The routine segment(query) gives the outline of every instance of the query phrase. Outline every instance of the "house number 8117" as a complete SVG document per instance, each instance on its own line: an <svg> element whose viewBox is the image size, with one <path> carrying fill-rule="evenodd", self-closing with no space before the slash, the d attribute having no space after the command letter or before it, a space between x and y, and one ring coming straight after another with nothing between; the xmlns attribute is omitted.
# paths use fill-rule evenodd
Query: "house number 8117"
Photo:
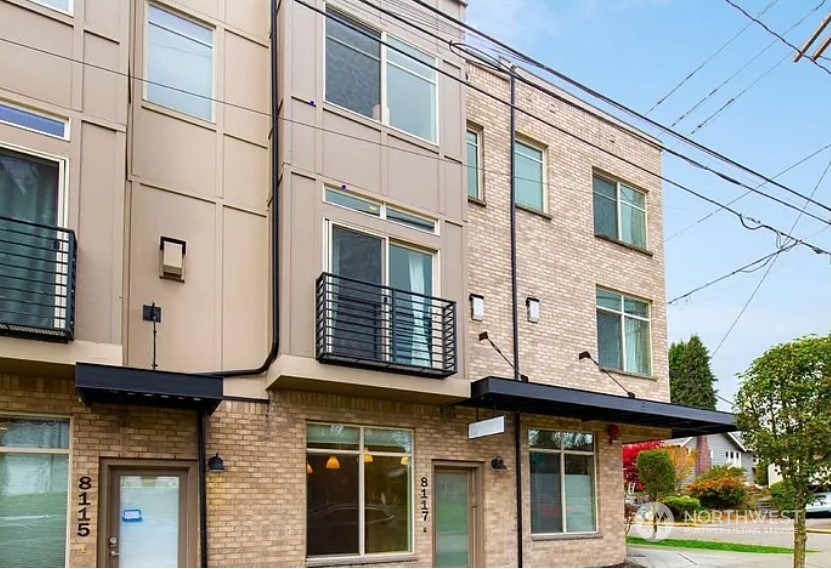
<svg viewBox="0 0 831 569"><path fill-rule="evenodd" d="M420 480L420 488L421 512L424 524L427 522L430 510L429 509L429 495L428 491L429 485L428 477L422 477ZM428 532L426 525L423 529L424 534Z"/></svg>

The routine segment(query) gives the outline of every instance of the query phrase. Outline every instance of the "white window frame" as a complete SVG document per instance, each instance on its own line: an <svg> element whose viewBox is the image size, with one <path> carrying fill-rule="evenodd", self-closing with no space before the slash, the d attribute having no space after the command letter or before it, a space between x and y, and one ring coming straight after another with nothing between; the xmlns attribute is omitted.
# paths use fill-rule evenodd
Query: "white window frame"
<svg viewBox="0 0 831 569"><path fill-rule="evenodd" d="M467 175L470 176L472 170L475 170L476 180L476 195L467 194L468 198L480 200L484 201L484 189L483 146L483 129L475 125L468 123L465 135L465 156L467 156L467 150L472 144L467 138L467 134L473 134L476 140L473 144L475 148L477 159L477 164L475 169L467 164Z"/></svg>
<svg viewBox="0 0 831 569"><path fill-rule="evenodd" d="M143 61L143 72L145 78L149 78L150 48L149 36L150 18L150 6L183 20L188 21L198 26L208 29L212 32L211 53L211 89L210 98L211 116L207 119L192 114L149 99L148 94L149 81L142 81L142 98L143 102L166 111L188 119L212 124L216 124L217 62L217 30L216 26L185 13L180 10L155 1L145 3L144 32ZM203 41L189 37L187 38L202 45L206 45ZM176 90L179 89L171 85L160 84L161 86ZM202 98L202 94L192 93L193 96ZM174 34L180 35L176 30L167 30Z"/></svg>
<svg viewBox="0 0 831 569"><path fill-rule="evenodd" d="M393 224L432 235L439 235L439 220L416 213L404 208L389 204L383 201L331 186L324 185L323 197L323 201L329 205L387 221ZM332 192L373 204L379 207L378 216L358 210L352 209L347 206L329 201L327 197L327 192ZM434 229L430 231L389 218L388 213L390 209L407 214L422 220L428 223L433 223Z"/></svg>
<svg viewBox="0 0 831 569"><path fill-rule="evenodd" d="M61 140L70 140L70 122L69 118L56 115L36 109L32 108L4 99L0 99L0 105L19 110L31 114L40 116L46 119L64 123L64 134L61 136L33 128L17 123L0 119L0 124L8 125L23 130L40 134L41 135Z"/></svg>
<svg viewBox="0 0 831 569"><path fill-rule="evenodd" d="M530 139L517 135L515 139L515 151L527 158L539 162L541 170L541 184L542 209L538 209L532 206L521 203L517 201L517 206L528 210L548 213L547 170L547 148L543 145ZM521 152L520 145L533 149L539 152L540 156L539 160L535 157Z"/></svg>
<svg viewBox="0 0 831 569"><path fill-rule="evenodd" d="M561 443L561 449L548 449L534 448L530 446L530 440L528 440L529 468L529 476L531 475L530 456L533 453L561 455L560 464L560 484L562 523L563 532L544 532L536 533L532 531L532 535L537 536L593 535L598 533L600 513L599 508L598 469L597 446L598 436L595 432L565 431L550 429L539 429L529 428L528 433L533 430L543 432L550 432L576 434L587 434L593 437L593 451L564 450ZM593 456L593 486L594 508L594 518L595 530L569 532L567 528L567 518L566 511L567 507L565 475L565 455ZM533 502L529 502L529 511L533 506Z"/></svg>
<svg viewBox="0 0 831 569"><path fill-rule="evenodd" d="M68 5L67 10L63 10L52 5L46 0L29 0L36 4L44 7L59 13L68 15L72 16L74 12L74 0L68 0Z"/></svg>
<svg viewBox="0 0 831 569"><path fill-rule="evenodd" d="M308 437L308 427L313 424L326 426L335 425L359 429L359 437L358 450L320 449L308 448L308 438L306 438L305 449L306 454L328 455L339 454L362 457L358 461L359 478L358 482L359 518L359 552L356 554L309 556L307 547L306 554L306 559L315 561L361 559L386 558L391 556L410 555L415 552L415 513L414 472L415 434L412 429L375 425L317 421L307 421L305 437ZM411 449L409 453L404 453L373 451L370 455L379 456L406 457L408 462L410 510L410 526L409 547L408 551L373 553L365 553L365 464L363 457L365 453L364 432L367 428L383 429L409 432L411 436ZM308 498L306 498L306 507L308 507Z"/></svg>
<svg viewBox="0 0 831 569"><path fill-rule="evenodd" d="M597 178L614 185L615 187L616 224L616 240L636 248L644 249L648 249L649 243L648 226L648 209L647 205L648 193L631 185L602 174L594 173L592 179ZM644 231L645 243L642 245L632 243L623 239L622 228L622 218L621 211L622 207L621 192L621 186L625 186L626 188L642 195L644 199L644 207L641 208L633 204L627 203L628 206L643 212L644 216ZM592 192L593 204L596 193L593 188ZM608 199L604 195L602 199ZM605 237L605 234L598 234Z"/></svg>
<svg viewBox="0 0 831 569"><path fill-rule="evenodd" d="M438 61L437 57L410 43L356 16L345 9L330 2L325 2L324 11L328 14L324 16L323 43L322 49L323 57L323 87L324 99L327 104L370 121L377 122L395 131L435 146L440 145L440 102ZM380 108L380 118L368 117L355 111L332 102L325 98L326 90L326 45L327 39L326 24L330 19L330 13L350 19L364 27L380 34L380 96L379 100ZM390 113L388 105L387 68L388 64L422 79L432 84L435 90L435 114L433 118L435 135L435 140L427 139L394 126L390 122ZM429 79L388 60L387 53L387 45L389 36L431 59L433 64L425 63L403 52L399 52L402 56L432 67L436 75L435 79Z"/></svg>
<svg viewBox="0 0 831 569"><path fill-rule="evenodd" d="M621 356L623 368L621 369L609 368L610 370L639 376L650 377L654 375L653 347L652 312L652 301L597 285L595 291L595 300L596 310L610 314L614 314L620 317L621 327L621 348L622 352ZM648 326L648 348L649 374L644 374L628 370L627 359L627 352L625 318L632 318L638 320L647 322ZM597 291L602 291L620 296L621 298L620 311L598 305L596 296ZM647 304L648 316L646 318L625 312L624 308L626 299L633 300ZM598 344L598 357L600 347Z"/></svg>
<svg viewBox="0 0 831 569"><path fill-rule="evenodd" d="M71 416L53 415L46 413L4 412L0 412L0 418L43 420L59 420L68 422L69 433L67 449L37 449L0 446L0 453L17 454L52 454L67 455L67 494L66 527L64 559L64 566L69 567L69 561L71 541L71 528L72 516L75 515L74 507L76 496L73 496L73 462L74 420Z"/></svg>

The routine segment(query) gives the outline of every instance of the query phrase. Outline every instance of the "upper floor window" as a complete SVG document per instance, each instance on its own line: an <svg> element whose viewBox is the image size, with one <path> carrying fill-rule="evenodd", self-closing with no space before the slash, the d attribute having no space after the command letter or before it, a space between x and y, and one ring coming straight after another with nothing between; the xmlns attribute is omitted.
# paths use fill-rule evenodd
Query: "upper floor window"
<svg viewBox="0 0 831 569"><path fill-rule="evenodd" d="M36 3L53 9L64 13L71 14L72 10L72 0L32 0Z"/></svg>
<svg viewBox="0 0 831 569"><path fill-rule="evenodd" d="M651 375L650 304L646 301L597 287L596 293L597 309L597 335L599 362L603 367L642 375Z"/></svg>
<svg viewBox="0 0 831 569"><path fill-rule="evenodd" d="M594 210L594 230L596 234L606 236L645 249L647 245L645 193L618 182L595 176L593 180Z"/></svg>
<svg viewBox="0 0 831 569"><path fill-rule="evenodd" d="M43 114L30 111L23 108L4 103L0 103L0 122L10 124L22 128L61 138L68 138L68 124L66 120L52 117Z"/></svg>
<svg viewBox="0 0 831 569"><path fill-rule="evenodd" d="M544 190L545 180L545 162L543 149L521 141L517 140L515 144L515 168L516 204L540 211L545 211L545 194Z"/></svg>
<svg viewBox="0 0 831 569"><path fill-rule="evenodd" d="M375 30L340 12L329 9L326 24L326 62L325 95L327 101L434 143L437 139L437 79L435 58L396 38Z"/></svg>
<svg viewBox="0 0 831 569"><path fill-rule="evenodd" d="M356 196L350 193L326 187L325 194L325 200L329 203L357 211L415 229L431 233L436 233L437 224L436 220L420 216L378 201Z"/></svg>
<svg viewBox="0 0 831 569"><path fill-rule="evenodd" d="M481 199L482 195L482 180L480 159L481 157L481 132L474 128L469 127L466 132L466 141L467 163L467 187L468 197Z"/></svg>
<svg viewBox="0 0 831 569"><path fill-rule="evenodd" d="M147 69L146 100L210 122L213 118L213 29L153 5L148 5Z"/></svg>

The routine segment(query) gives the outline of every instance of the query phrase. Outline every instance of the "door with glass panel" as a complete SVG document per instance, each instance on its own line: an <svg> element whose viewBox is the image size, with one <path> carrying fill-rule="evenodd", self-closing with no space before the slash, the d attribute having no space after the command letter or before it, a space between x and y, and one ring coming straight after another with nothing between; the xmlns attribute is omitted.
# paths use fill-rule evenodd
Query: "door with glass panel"
<svg viewBox="0 0 831 569"><path fill-rule="evenodd" d="M430 298L433 293L433 254L392 241L387 238L332 224L330 228L330 272L336 276L330 298L332 303L333 351L341 355L377 361L388 360L397 363L429 367L433 365L434 341L434 315Z"/></svg>
<svg viewBox="0 0 831 569"><path fill-rule="evenodd" d="M194 565L191 545L196 524L191 521L189 500L191 492L188 468L140 468L127 466L110 468L107 477L107 495L106 530L101 534L106 550L100 564L107 567L185 567Z"/></svg>
<svg viewBox="0 0 831 569"><path fill-rule="evenodd" d="M434 567L474 567L480 565L478 555L479 526L477 504L479 500L478 491L478 468L438 466L435 468L434 497Z"/></svg>

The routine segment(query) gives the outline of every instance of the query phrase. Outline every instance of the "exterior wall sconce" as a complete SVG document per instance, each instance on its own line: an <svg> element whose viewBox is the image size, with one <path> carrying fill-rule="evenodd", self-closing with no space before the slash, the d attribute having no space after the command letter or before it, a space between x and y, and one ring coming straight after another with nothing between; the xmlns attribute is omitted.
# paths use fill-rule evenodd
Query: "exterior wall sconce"
<svg viewBox="0 0 831 569"><path fill-rule="evenodd" d="M527 314L527 318L530 323L535 323L539 322L540 318L540 302L538 298L532 297L527 297L526 300Z"/></svg>
<svg viewBox="0 0 831 569"><path fill-rule="evenodd" d="M215 455L208 460L207 465L207 470L210 472L223 472L226 470L222 459L217 452Z"/></svg>
<svg viewBox="0 0 831 569"><path fill-rule="evenodd" d="M494 470L503 471L507 470L507 467L502 457L498 456L491 460L491 465Z"/></svg>
<svg viewBox="0 0 831 569"><path fill-rule="evenodd" d="M180 281L184 283L185 277L185 271L184 262L186 251L186 242L182 240L163 236L160 239L160 257L159 274L160 278Z"/></svg>
<svg viewBox="0 0 831 569"><path fill-rule="evenodd" d="M470 294L469 298L471 307L471 319L475 321L482 321L484 317L484 297L480 295L476 294Z"/></svg>
<svg viewBox="0 0 831 569"><path fill-rule="evenodd" d="M609 424L607 428L607 432L609 436L609 444L613 444L613 442L619 440L621 436L621 431L620 427L616 424Z"/></svg>

